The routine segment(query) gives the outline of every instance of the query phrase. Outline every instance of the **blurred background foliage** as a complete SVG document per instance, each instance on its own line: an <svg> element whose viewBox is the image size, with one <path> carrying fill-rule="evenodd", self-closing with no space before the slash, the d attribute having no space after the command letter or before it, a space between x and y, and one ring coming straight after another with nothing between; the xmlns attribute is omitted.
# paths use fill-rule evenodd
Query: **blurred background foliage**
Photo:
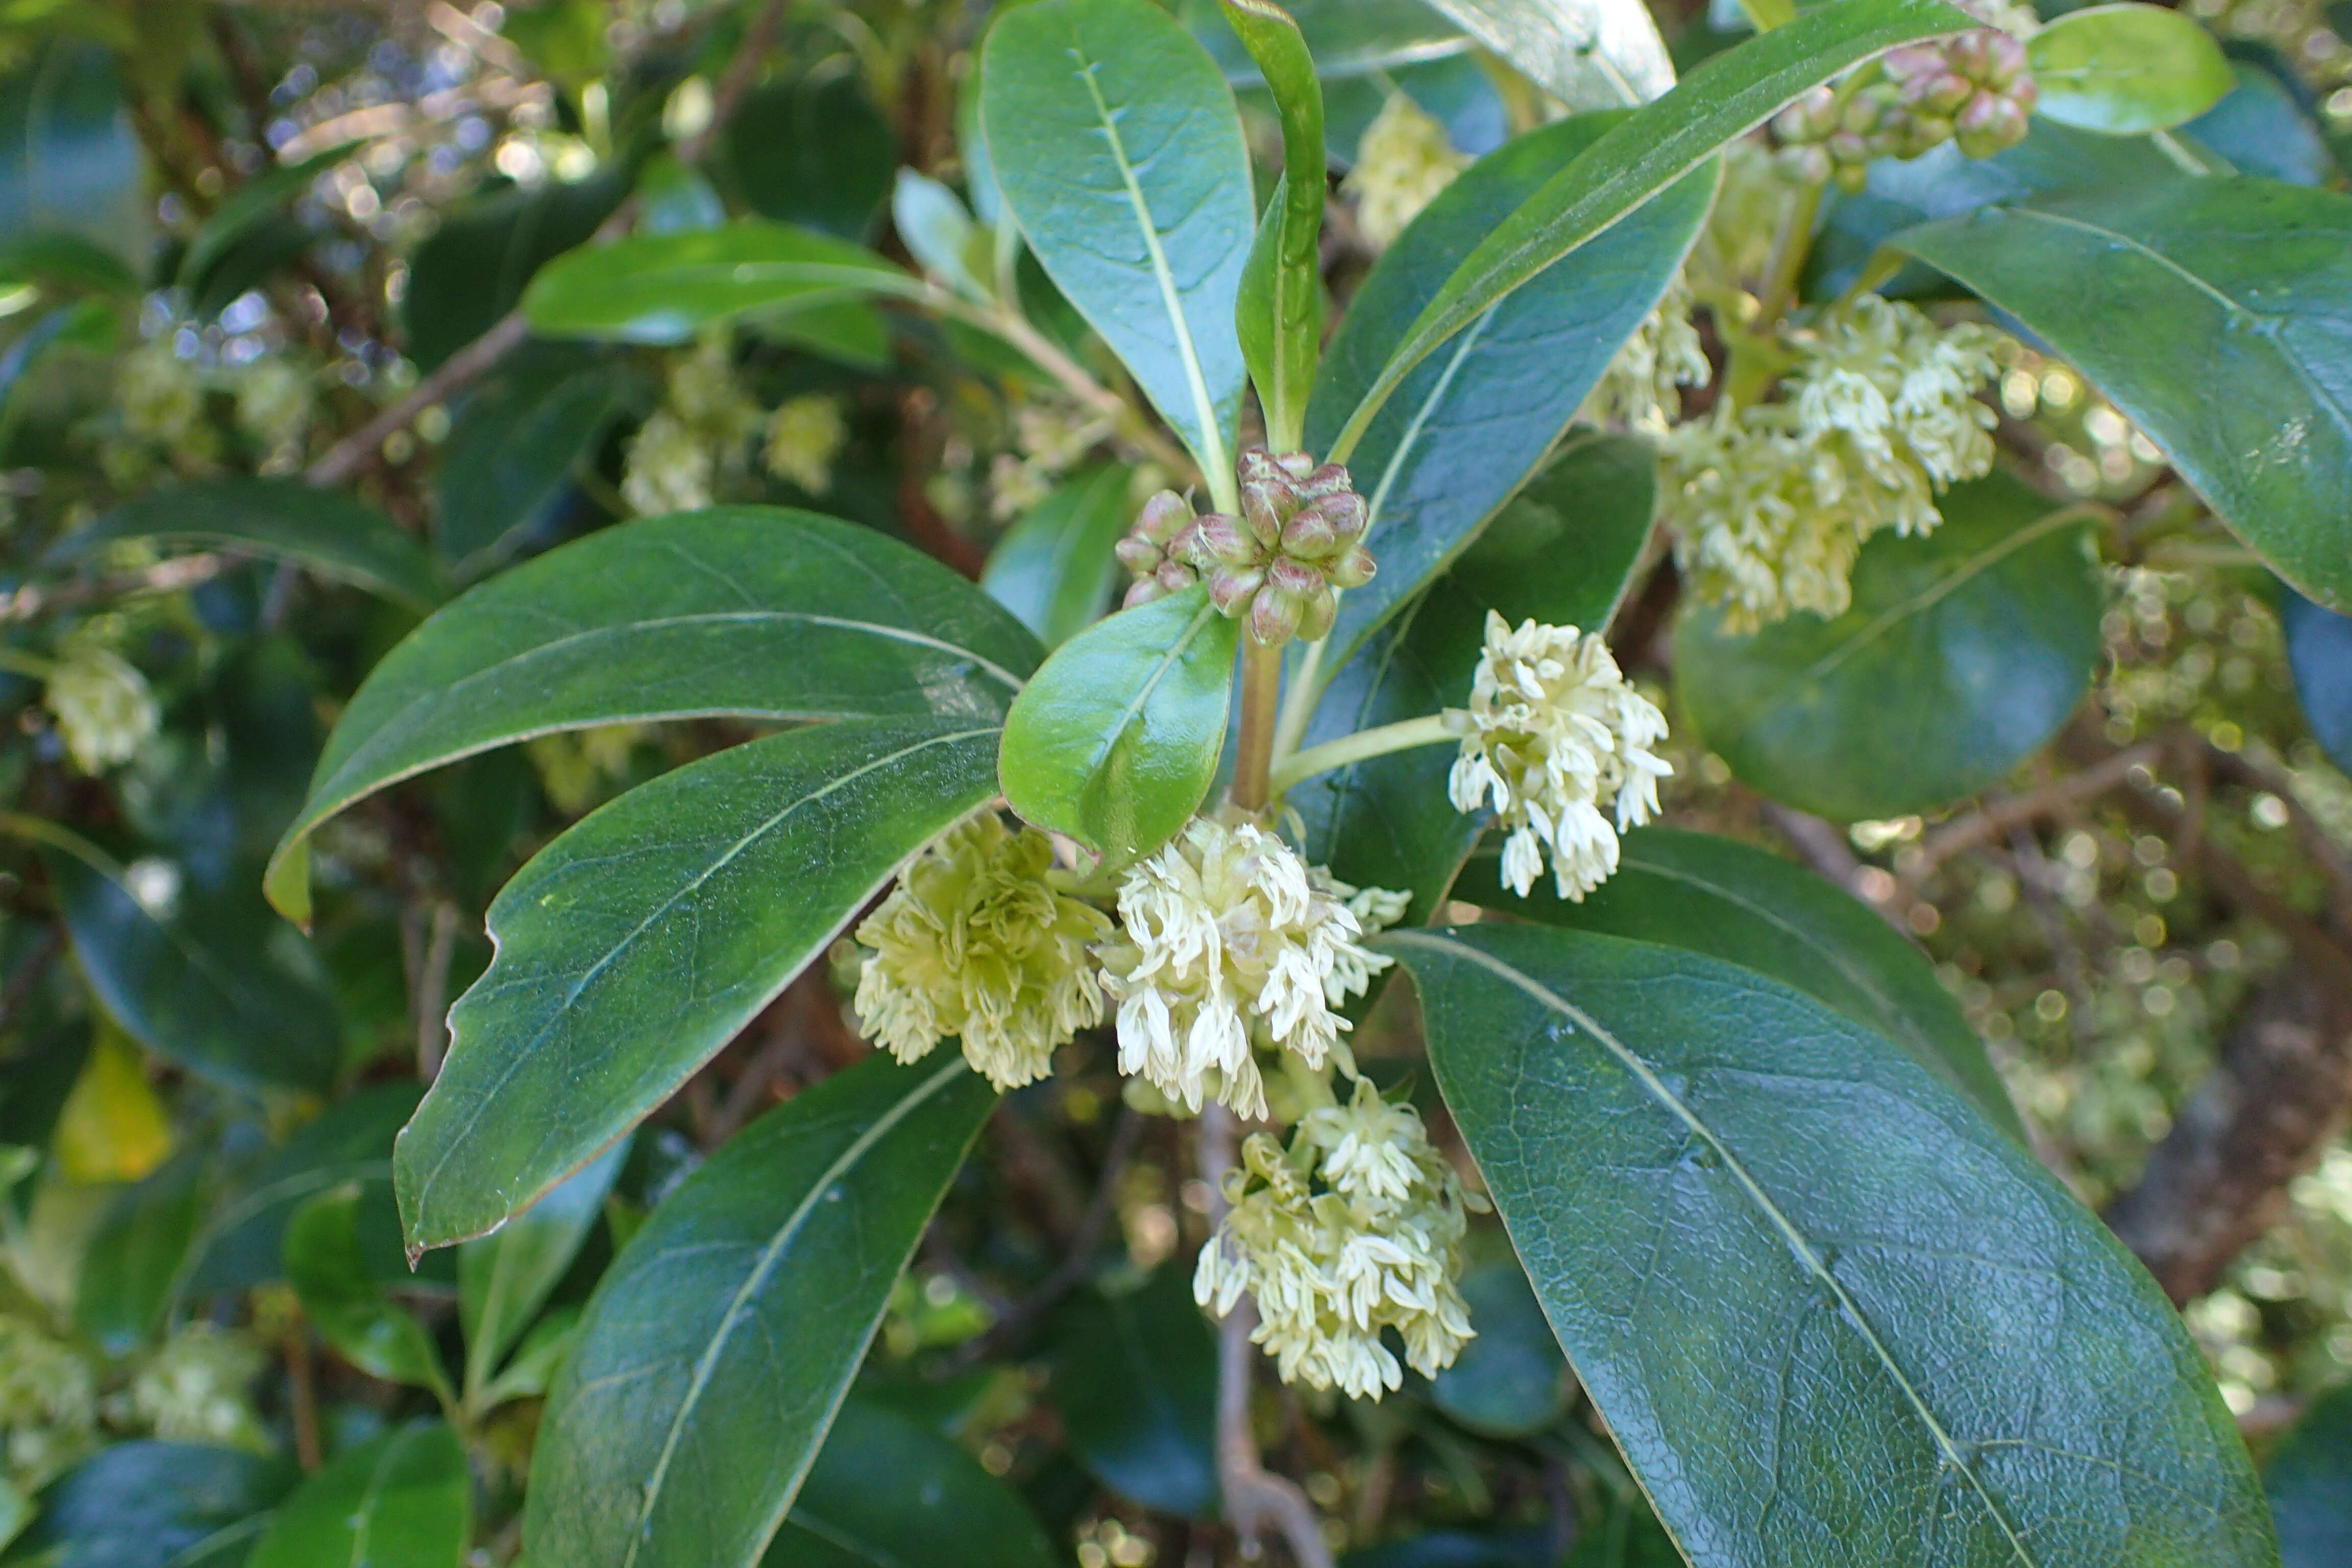
<svg viewBox="0 0 2352 1568"><path fill-rule="evenodd" d="M980 7L950 0L479 4L7 0L0 5L0 1548L8 1562L236 1562L302 1473L394 1454L447 1481L409 1419L446 1410L471 1476L470 1562L509 1561L546 1364L604 1265L684 1173L755 1113L858 1057L842 964L801 981L603 1171L494 1342L467 1249L403 1266L388 1191L389 1141L439 1059L446 1006L488 963L487 900L531 850L606 798L745 732L723 721L560 733L412 782L343 816L319 836L320 919L306 939L262 905L260 863L299 805L327 724L376 658L451 589L615 520L715 500L811 506L905 539L1066 628L1101 607L1109 575L1060 606L1034 595L1035 553L1161 483L1153 444L956 323L846 302L676 350L531 342L384 429L377 417L497 332L539 265L615 223L685 230L747 211L908 253L902 168L964 186L984 221L986 184L960 151ZM1843 885L1921 944L1998 1063L2042 1157L2085 1202L2158 1227L2150 1159L2243 1040L2309 1025L2343 1048L2352 961L2352 625L2298 600L2201 513L2148 442L2064 365L2012 343L1998 389L2004 450L2048 492L2112 504L2095 677L2056 742L1992 788L1937 814L1832 825L1743 786L1675 712L1672 820L1771 845ZM1215 1352L1188 1289L1208 1203L1174 1125L1126 1110L1108 1044L1086 1038L993 1121L891 1305L843 1436L943 1477L1009 1481L1053 1560L1120 1568L1223 1560L1209 1445ZM1673 1560L1559 1359L1500 1231L1487 1221L1469 1287L1481 1334L1454 1369L1378 1407L1286 1392L1256 1412L1268 1461L1297 1476L1356 1568ZM2265 1449L2352 1372L2352 1144L2328 1141L2316 1165L2245 1194L2231 1232L2160 1265L2247 1432ZM2200 132L2338 186L2352 142L2352 6L2194 0L2231 48L2242 87ZM1446 158L1487 152L1528 115L1535 89L1409 0L1324 21L1364 62L1331 82L1332 146L1343 163L1399 93L1443 127ZM1661 566L1615 628L1627 665L1663 693L1672 685L1673 573ZM1108 381L1117 371L1032 266L1015 265L1034 321ZM1374 243L1337 210L1326 273L1344 298ZM1415 1054L1404 1009L1370 1023L1360 1053L1383 1073ZM1685 63L1727 31L1703 11L1661 16ZM1263 170L1279 147L1262 94L1243 92ZM200 486L205 505L139 510L163 486ZM68 668L95 684L96 704L59 696ZM1178 6L1219 48L1214 7ZM302 478L366 502L315 502Z"/></svg>

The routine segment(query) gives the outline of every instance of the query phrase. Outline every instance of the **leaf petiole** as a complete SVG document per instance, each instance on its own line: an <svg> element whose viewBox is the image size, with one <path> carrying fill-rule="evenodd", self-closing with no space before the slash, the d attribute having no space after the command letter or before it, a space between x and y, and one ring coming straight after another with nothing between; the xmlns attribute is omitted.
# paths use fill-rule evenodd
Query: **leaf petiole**
<svg viewBox="0 0 2352 1568"><path fill-rule="evenodd" d="M1458 742L1460 734L1441 713L1365 730L1295 753L1274 768L1271 778L1272 794L1277 797L1307 778L1375 757L1421 746Z"/></svg>

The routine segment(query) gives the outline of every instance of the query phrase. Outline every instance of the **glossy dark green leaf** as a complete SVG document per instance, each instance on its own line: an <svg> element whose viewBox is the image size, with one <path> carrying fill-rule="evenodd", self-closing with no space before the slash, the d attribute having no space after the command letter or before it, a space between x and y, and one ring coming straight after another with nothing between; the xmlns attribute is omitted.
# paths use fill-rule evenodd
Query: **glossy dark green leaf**
<svg viewBox="0 0 2352 1568"><path fill-rule="evenodd" d="M464 1563L471 1531L471 1480L463 1447L452 1428L437 1419L420 1419L394 1428L340 1454L284 1500L268 1531L256 1544L245 1568L455 1568Z"/></svg>
<svg viewBox="0 0 2352 1568"><path fill-rule="evenodd" d="M1892 236L1930 220L1957 216L1993 204L2017 201L2036 193L2077 185L2119 188L2167 184L2192 178L2149 138L2107 136L2038 119L2031 121L2025 140L1987 160L1969 159L1949 142L1912 161L1880 159L1869 165L1867 191L1855 195L1829 190L1804 279L1805 299L1831 300L1853 287ZM1890 298L1958 294L1958 287L1926 265L1912 261L1882 288Z"/></svg>
<svg viewBox="0 0 2352 1568"><path fill-rule="evenodd" d="M162 1324L173 1283L194 1241L209 1193L206 1151L194 1147L181 1152L141 1181L118 1194L108 1205L88 1243L73 1301L77 1326L111 1357L128 1355Z"/></svg>
<svg viewBox="0 0 2352 1568"><path fill-rule="evenodd" d="M2290 667L2308 725L2326 754L2340 768L2352 773L2352 618L2317 606L2288 590L2282 610Z"/></svg>
<svg viewBox="0 0 2352 1568"><path fill-rule="evenodd" d="M1431 1381L1431 1394L1438 1408L1474 1432L1500 1438L1523 1437L1549 1426L1567 1411L1574 1384L1549 1324L1517 1261L1507 1260L1480 1267L1464 1277L1460 1287L1476 1333L1452 1363Z"/></svg>
<svg viewBox="0 0 2352 1568"><path fill-rule="evenodd" d="M459 1318L466 1343L464 1391L469 1402L485 1387L509 1351L521 1339L576 1256L590 1230L602 1217L604 1201L630 1146L625 1137L491 1235L466 1243L458 1252Z"/></svg>
<svg viewBox="0 0 2352 1568"><path fill-rule="evenodd" d="M179 1568L184 1564L228 1564L263 1526L269 1510L300 1477L292 1463L227 1447L137 1440L107 1447L43 1493L40 1511L9 1560L50 1568Z"/></svg>
<svg viewBox="0 0 2352 1568"><path fill-rule="evenodd" d="M1198 1519L1216 1516L1219 1494L1214 1451L1217 1354L1214 1337L1192 1294L1190 1269L1171 1263L1159 1268L1139 1288L1113 1295L1090 1287L1072 1295L1049 1323L1054 1371L1051 1395L1072 1454L1101 1482L1147 1508Z"/></svg>
<svg viewBox="0 0 2352 1568"><path fill-rule="evenodd" d="M1657 98L1675 86L1675 74L1656 23L1642 0L1430 0L1434 9L1453 19L1528 78L1571 107L1584 109L1633 105Z"/></svg>
<svg viewBox="0 0 2352 1568"><path fill-rule="evenodd" d="M659 1207L602 1280L541 1426L525 1518L525 1546L534 1563L632 1563L635 1568L751 1568L796 1499L904 1264L997 1096L948 1047L911 1068L876 1056L805 1090L738 1134Z"/></svg>
<svg viewBox="0 0 2352 1568"><path fill-rule="evenodd" d="M2322 131L2281 78L2257 65L2233 60L2234 89L2210 110L2180 129L2200 147L2227 159L2235 171L2305 185L2327 184L2336 173L2336 162Z"/></svg>
<svg viewBox="0 0 2352 1568"><path fill-rule="evenodd" d="M329 1190L356 1184L362 1190L362 1215L373 1206L390 1211L393 1138L415 1109L422 1089L411 1081L372 1086L338 1101L236 1180L209 1217L190 1255L188 1270L176 1289L180 1303L201 1302L225 1291L242 1290L282 1278L284 1233L294 1212L307 1200ZM382 1257L369 1256L368 1271L378 1279L404 1273L396 1247ZM363 1239L372 1228L362 1223Z"/></svg>
<svg viewBox="0 0 2352 1568"><path fill-rule="evenodd" d="M1259 68L1273 98L1282 127L1285 168L1266 205L1247 261L1237 305L1237 331L1274 450L1297 447L1322 340L1321 228L1328 175L1322 90L1307 45L1297 21L1274 0L1223 0L1226 17Z"/></svg>
<svg viewBox="0 0 2352 1568"><path fill-rule="evenodd" d="M526 288L543 266L590 239L626 195L625 173L613 169L576 184L552 182L530 190L512 189L443 215L439 226L412 258L404 306L411 359L427 372L482 334L523 300Z"/></svg>
<svg viewBox="0 0 2352 1568"><path fill-rule="evenodd" d="M382 661L344 710L320 761L308 805L271 862L271 900L296 919L308 918L307 837L319 823L373 790L465 756L552 731L634 721L728 715L768 721L882 715L1001 716L1040 656L1034 638L1010 615L948 568L874 531L811 514L764 508L727 508L631 522L550 552L477 587L426 622Z"/></svg>
<svg viewBox="0 0 2352 1568"><path fill-rule="evenodd" d="M310 947L251 897L251 888L214 889L200 885L184 859L148 856L125 868L104 870L58 853L44 855L72 940L76 962L108 1014L134 1039L187 1069L230 1087L251 1089L269 1084L322 1090L333 1079L341 1053L341 1030L326 978Z"/></svg>
<svg viewBox="0 0 2352 1568"><path fill-rule="evenodd" d="M889 191L899 159L894 132L866 90L864 73L854 69L814 73L747 93L729 121L724 137L725 176L747 205L763 218L806 226L850 240L865 238Z"/></svg>
<svg viewBox="0 0 2352 1568"><path fill-rule="evenodd" d="M1718 611L1700 609L1677 630L1675 666L1679 697L1703 739L1745 782L1775 799L1838 820L1886 817L1941 805L1994 784L2047 741L2077 704L2099 654L2102 598L2081 515L2053 507L2017 480L2000 475L1954 488L1940 501L1945 522L1923 540L1882 533L1864 545L1853 573L1853 607L1832 621L1801 613L1748 637L1726 632Z"/></svg>
<svg viewBox="0 0 2352 1568"><path fill-rule="evenodd" d="M1224 735L1239 626L1209 604L1206 586L1199 586L1112 616L1066 642L1047 659L1016 700L1006 721L999 771L1005 796L1023 819L1072 837L1116 868L1150 852L1178 831L1204 797L1216 772Z"/></svg>
<svg viewBox="0 0 2352 1568"><path fill-rule="evenodd" d="M1974 1031L1923 953L1872 910L1832 883L1763 848L1717 836L1650 826L1624 836L1617 872L1580 904L1562 900L1542 880L1525 900L1502 886L1495 854L1474 855L1454 896L1549 923L1685 949L1754 969L1799 990L1896 1044L1971 1100L1985 1116L2022 1143L2026 1136L2005 1087Z"/></svg>
<svg viewBox="0 0 2352 1568"><path fill-rule="evenodd" d="M358 1233L359 1189L346 1185L306 1201L289 1220L284 1240L286 1276L311 1325L341 1356L369 1375L448 1394L446 1377L432 1338L414 1315L394 1301L368 1272Z"/></svg>
<svg viewBox="0 0 2352 1568"><path fill-rule="evenodd" d="M1709 957L1588 933L1490 925L1378 938L1413 978L1438 1083L1572 1364L1666 1526L1697 1568L1868 1563L1875 1568L2172 1563L2259 1568L2276 1562L2270 1524L2244 1447L2196 1346L2152 1279L2049 1173L1908 1055L1796 991Z"/></svg>
<svg viewBox="0 0 2352 1568"><path fill-rule="evenodd" d="M1109 605L1113 585L1125 580L1111 550L1134 519L1127 500L1131 469L1113 463L1076 473L1005 532L991 552L980 585L1024 623L1047 648L1055 647L1091 626Z"/></svg>
<svg viewBox="0 0 2352 1568"><path fill-rule="evenodd" d="M1150 0L1041 0L999 15L984 43L981 114L1002 195L1035 256L1059 289L1114 350L1216 486L1232 471L1244 370L1234 330L1236 296L1255 226L1247 154L1231 90L1202 46Z"/></svg>
<svg viewBox="0 0 2352 1568"><path fill-rule="evenodd" d="M66 232L89 239L143 271L149 228L144 159L131 124L112 51L83 41L60 39L33 50L26 66L0 82L0 235L15 239L46 231Z"/></svg>
<svg viewBox="0 0 2352 1568"><path fill-rule="evenodd" d="M2079 367L2168 458L2240 536L2306 595L2339 611L2352 611L2352 197L2249 177L2211 177L2158 189L2061 192L1906 231L1895 242L2011 314ZM2115 332L2118 319L2147 323L2152 330Z"/></svg>
<svg viewBox="0 0 2352 1568"><path fill-rule="evenodd" d="M1577 433L1417 603L1376 633L1326 690L1306 738L1310 744L1466 703L1490 608L1516 626L1526 618L1595 630L1606 626L1629 582L1654 515L1656 462L1651 448L1638 438ZM1425 921L1482 831L1485 818L1455 813L1446 796L1446 779L1457 749L1436 744L1397 752L1312 777L1288 790L1286 801L1304 821L1303 851L1348 882L1412 892L1408 923Z"/></svg>
<svg viewBox="0 0 2352 1568"><path fill-rule="evenodd" d="M1046 1568L1059 1561L1043 1531L1016 1494L955 1443L877 1404L853 1398L844 1404L780 1531L761 1561L764 1568Z"/></svg>
<svg viewBox="0 0 2352 1568"><path fill-rule="evenodd" d="M488 917L497 952L489 969L452 1009L446 1065L395 1147L395 1181L408 1241L417 1250L484 1234L530 1205L656 1108L820 953L913 853L996 794L994 720L860 721L810 727L742 744L663 776L593 813L532 858L497 898Z"/></svg>
<svg viewBox="0 0 2352 1568"><path fill-rule="evenodd" d="M522 305L533 331L545 334L666 345L690 342L705 327L757 310L768 315L875 296L920 297L922 282L860 245L816 231L744 219L716 229L637 236L565 257L535 278Z"/></svg>
<svg viewBox="0 0 2352 1568"><path fill-rule="evenodd" d="M69 535L50 553L53 561L86 560L110 544L128 540L229 550L286 561L426 611L446 596L446 580L429 556L388 518L341 492L315 489L296 479L240 478L207 480L146 490Z"/></svg>
<svg viewBox="0 0 2352 1568"><path fill-rule="evenodd" d="M1344 659L1461 552L1555 444L1621 345L1658 301L1706 216L1717 178L1710 162L1591 242L1541 273L1408 375L1367 429L1349 459L1351 474L1372 510L1367 542L1381 568L1372 584L1343 595L1329 653ZM1356 296L1327 357L1308 415L1308 448L1327 451L1396 352L1401 333L1486 235L1568 165L1591 155L1624 114L1581 115L1523 135L1475 165L1432 203L1382 258Z"/></svg>
<svg viewBox="0 0 2352 1568"><path fill-rule="evenodd" d="M2264 1482L2278 1531L2283 1568L2332 1568L2352 1560L2352 1387L2340 1386L2313 1402L2271 1458L2264 1473Z"/></svg>
<svg viewBox="0 0 2352 1568"><path fill-rule="evenodd" d="M499 365L456 405L449 436L434 471L434 543L441 560L459 576L474 576L505 558L570 485L576 468L592 458L602 437L626 408L646 397L645 380L606 353L572 345L534 343Z"/></svg>
<svg viewBox="0 0 2352 1568"><path fill-rule="evenodd" d="M1333 454L1344 458L1406 376L1455 334L1468 329L1494 304L1687 174L1727 142L1753 128L1799 95L1863 59L1908 41L1966 29L1974 19L1939 0L1836 0L1721 55L1704 71L1620 121L1585 153L1555 174L1482 239L1422 307L1341 427Z"/></svg>
<svg viewBox="0 0 2352 1568"><path fill-rule="evenodd" d="M2034 112L2050 120L2108 134L2127 135L2171 129L2200 115L2219 102L2235 85L2230 66L2214 37L2189 14L2152 5L2124 3L2091 6L2067 13L2042 26L2025 41L2029 66L2039 94Z"/></svg>

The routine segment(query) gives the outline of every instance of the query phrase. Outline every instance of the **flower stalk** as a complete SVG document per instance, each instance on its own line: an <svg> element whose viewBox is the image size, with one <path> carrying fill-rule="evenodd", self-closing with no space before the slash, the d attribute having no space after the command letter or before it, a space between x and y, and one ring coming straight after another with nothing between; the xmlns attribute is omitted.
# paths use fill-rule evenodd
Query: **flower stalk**
<svg viewBox="0 0 2352 1568"><path fill-rule="evenodd" d="M1370 729L1289 754L1276 764L1271 774L1271 793L1276 800L1297 784L1317 775L1391 752L1433 744L1459 742L1460 731L1450 725L1443 714L1408 720Z"/></svg>

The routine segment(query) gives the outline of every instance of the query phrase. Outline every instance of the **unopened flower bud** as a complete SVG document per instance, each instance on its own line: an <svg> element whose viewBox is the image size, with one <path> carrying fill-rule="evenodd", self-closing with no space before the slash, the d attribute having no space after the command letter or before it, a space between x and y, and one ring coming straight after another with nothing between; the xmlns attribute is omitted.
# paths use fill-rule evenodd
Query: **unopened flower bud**
<svg viewBox="0 0 2352 1568"><path fill-rule="evenodd" d="M1155 572L1153 580L1158 584L1163 595L1171 595L1181 592L1192 586L1198 580L1196 573L1190 567L1179 562L1170 561L1163 563Z"/></svg>
<svg viewBox="0 0 2352 1568"><path fill-rule="evenodd" d="M1353 492L1352 481L1348 469L1341 464L1327 463L1311 468L1298 483L1298 491L1308 501ZM1286 455L1286 459L1307 460L1306 453Z"/></svg>
<svg viewBox="0 0 2352 1568"><path fill-rule="evenodd" d="M1328 636L1336 618L1336 594L1327 585L1320 587L1304 602L1297 636L1309 642L1318 642Z"/></svg>
<svg viewBox="0 0 2352 1568"><path fill-rule="evenodd" d="M1143 504L1131 533L1164 548L1193 518L1192 508L1184 497L1172 490L1163 489L1153 494Z"/></svg>
<svg viewBox="0 0 2352 1568"><path fill-rule="evenodd" d="M1303 617L1304 603L1299 596L1276 589L1270 583L1259 590L1251 601L1245 627L1249 637L1262 647L1278 647L1289 642L1297 633Z"/></svg>
<svg viewBox="0 0 2352 1568"><path fill-rule="evenodd" d="M1324 574L1314 566L1286 557L1278 557L1267 566L1267 584L1280 593L1301 597L1313 594L1324 585Z"/></svg>
<svg viewBox="0 0 2352 1568"><path fill-rule="evenodd" d="M1347 589L1360 587L1370 582L1376 574L1376 565L1372 556L1361 544L1356 544L1349 547L1326 567L1326 579L1334 587Z"/></svg>
<svg viewBox="0 0 2352 1568"><path fill-rule="evenodd" d="M1138 533L1130 533L1121 537L1114 546L1114 556L1133 574L1147 575L1157 567L1163 556L1162 548Z"/></svg>
<svg viewBox="0 0 2352 1568"><path fill-rule="evenodd" d="M1209 513L1197 520L1190 532L1192 563L1205 570L1213 562L1236 566L1255 565L1262 557L1265 550L1243 526L1241 521L1231 514Z"/></svg>
<svg viewBox="0 0 2352 1568"><path fill-rule="evenodd" d="M1340 536L1328 517L1316 505L1301 509L1283 529L1280 547L1286 557L1307 561L1320 561L1336 553L1342 546Z"/></svg>
<svg viewBox="0 0 2352 1568"><path fill-rule="evenodd" d="M1228 618L1238 618L1246 613L1251 596L1256 594L1265 580L1265 571L1256 568L1226 566L1216 569L1209 578L1211 600L1219 611Z"/></svg>

